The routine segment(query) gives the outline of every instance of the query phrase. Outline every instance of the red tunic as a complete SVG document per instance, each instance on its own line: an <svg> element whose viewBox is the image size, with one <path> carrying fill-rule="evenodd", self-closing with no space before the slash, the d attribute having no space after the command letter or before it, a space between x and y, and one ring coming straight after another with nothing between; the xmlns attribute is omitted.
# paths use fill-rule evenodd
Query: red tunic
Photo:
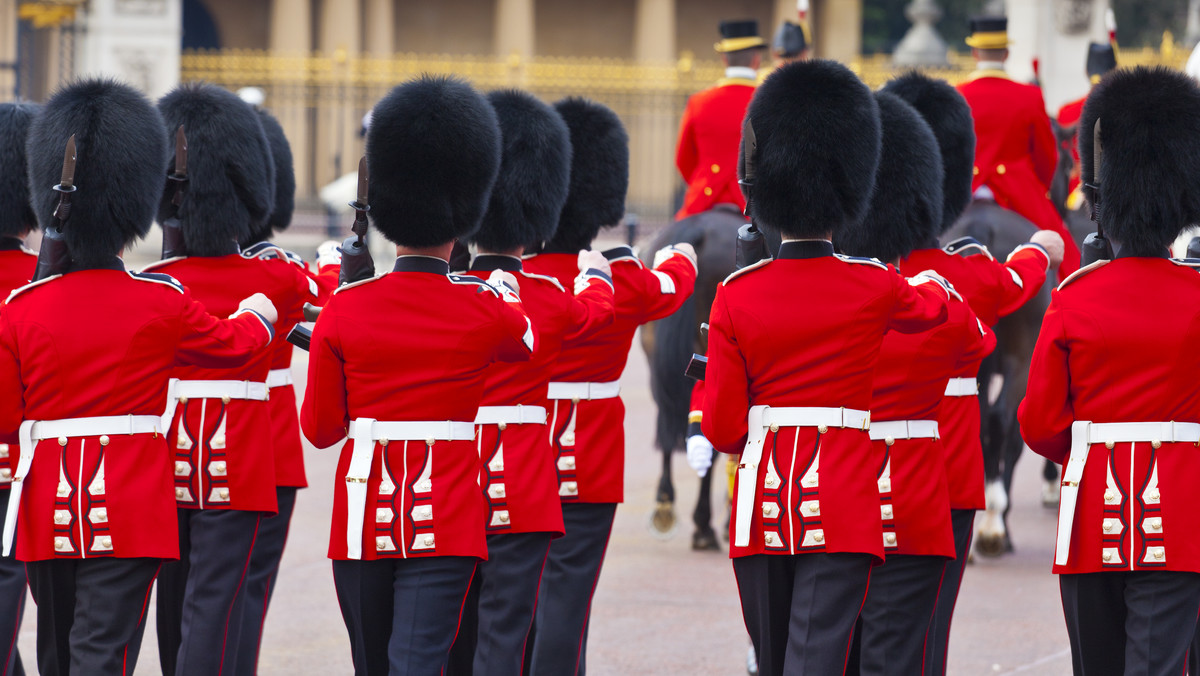
<svg viewBox="0 0 1200 676"><path fill-rule="evenodd" d="M1087 97L1086 96L1063 105L1058 111L1057 122L1063 129L1070 128L1072 134L1069 148L1074 162L1072 171L1069 178L1068 193L1073 192L1080 183L1080 160L1077 141L1078 135L1077 125L1081 117L1083 107Z"/></svg>
<svg viewBox="0 0 1200 676"><path fill-rule="evenodd" d="M546 396L549 381L564 341L587 335L612 323L614 316L613 285L603 273L589 275L584 289L574 296L555 278L523 272L521 260L509 256L479 255L471 265L471 274L484 279L493 269L505 269L514 273L519 281L522 307L537 328L538 348L529 363L495 363L487 369L487 383L480 406L540 406L548 410L553 406ZM555 461L549 425L508 424L503 431L495 424L479 425L484 495L488 503L488 534L550 532L561 535L564 531Z"/></svg>
<svg viewBox="0 0 1200 676"><path fill-rule="evenodd" d="M1022 215L1042 229L1054 230L1063 237L1066 252L1058 272L1062 279L1078 268L1080 253L1047 194L1056 169L1057 147L1040 88L1015 82L1000 71L978 71L974 77L957 86L972 110L977 140L973 189L986 184L992 189L997 203Z"/></svg>
<svg viewBox="0 0 1200 676"><path fill-rule="evenodd" d="M14 238L5 238L0 241L0 246L8 246L0 250L0 294L6 297L14 290L29 283L36 269L37 254L24 247L22 243ZM9 489L19 453L15 444L10 448L8 444L0 444L0 490Z"/></svg>
<svg viewBox="0 0 1200 676"><path fill-rule="evenodd" d="M312 337L307 388L300 415L303 434L318 448L330 447L346 437L348 424L359 417L387 421L473 421L484 394L488 366L497 361L528 361L533 345L531 324L518 305L506 304L492 288L472 277L449 276L445 260L420 256L399 257L395 271L338 289L323 308ZM425 556L487 556L485 529L487 506L479 486L481 465L477 441L395 441L376 443L368 480L362 555L363 560ZM342 446L334 488L329 558L347 561L347 474L354 445L349 441Z"/></svg>
<svg viewBox="0 0 1200 676"><path fill-rule="evenodd" d="M935 282L913 285L892 268L874 260L834 256L829 242L785 242L777 259L742 269L719 285L711 312L702 427L704 434L721 453L741 453L747 438L747 415L751 406L849 408L869 411L879 349L887 330L920 332L938 325L947 319L946 290ZM883 459L863 430L830 427L823 435L814 427L782 427L776 432L768 432L755 486L735 485L735 505L739 491L756 491L748 547L731 546L731 556L817 552L860 552L883 558L882 523L876 472ZM815 515L800 506L815 501L820 507ZM820 293L797 293L818 288Z"/></svg>
<svg viewBox="0 0 1200 676"><path fill-rule="evenodd" d="M183 288L165 275L129 274L114 259L114 269L83 270L44 280L12 295L0 314L0 384L6 404L0 407L0 439L16 448L16 432L22 421L122 415L162 415L171 370L180 364L231 367L265 351L272 333L259 315L247 311L230 320L217 320ZM171 456L161 435L141 434L115 436L103 447L98 437L69 438L63 447L54 438L40 442L24 486L16 545L16 558L27 561L98 556L178 558L179 547Z"/></svg>
<svg viewBox="0 0 1200 676"><path fill-rule="evenodd" d="M177 504L182 508L276 512L275 430L272 424L270 401L207 398L180 400L167 438L173 450ZM276 336L286 335L304 303L315 300L308 277L295 266L284 261L248 259L235 252L227 256L177 258L155 263L145 269L169 274L178 279L211 312L220 317L233 312L243 298L259 291L272 300L280 316L275 326ZM238 368L178 367L171 376L183 380L226 380L265 383L276 358L275 349L265 351Z"/></svg>
<svg viewBox="0 0 1200 676"><path fill-rule="evenodd" d="M675 216L676 220L705 211L720 203L733 203L743 210L745 202L737 180L737 159L741 136L743 119L755 89L756 82L748 79L728 78L716 86L694 94L689 100L682 117L676 155L676 165L687 186L682 206Z"/></svg>
<svg viewBox="0 0 1200 676"><path fill-rule="evenodd" d="M1200 363L1200 279L1197 271L1165 258L1130 258L1097 263L1064 282L1052 296L1032 358L1026 396L1018 411L1023 438L1034 451L1060 464L1068 458L1072 422L1200 422L1200 389L1196 383ZM1150 442L1123 442L1109 449L1102 443L1090 446L1080 483L1067 565L1053 567L1056 573L1144 570L1200 571L1200 500L1195 489L1200 483L1200 456L1194 443L1164 443L1156 450Z"/></svg>
<svg viewBox="0 0 1200 676"><path fill-rule="evenodd" d="M984 246L965 237L941 249L918 249L900 263L901 273L910 276L930 268L946 278L965 299L984 326L993 326L1000 316L1010 314L1034 296L1044 283L1049 261L1044 251L1036 245L1019 247L1003 265L993 258ZM978 396L945 396L937 415L945 460L951 509L980 509L985 508L983 454L980 436L980 408ZM976 358L961 358L950 377L976 379L984 353Z"/></svg>
<svg viewBox="0 0 1200 676"><path fill-rule="evenodd" d="M978 401L971 397L944 397L948 380L968 368L977 373L979 362L995 348L995 336L983 326L960 296L955 293L947 304L948 316L946 322L932 329L914 334L887 332L880 349L871 402L872 424L890 421L938 420L940 434L940 412L943 400L963 399L975 407L975 431L978 436ZM973 452L973 448L944 446L943 439L895 439L890 448L884 439L873 440L876 453L883 457L878 477L885 550L888 554L927 555L954 557L955 551L951 521L946 467L951 456Z"/></svg>
<svg viewBox="0 0 1200 676"><path fill-rule="evenodd" d="M653 269L647 268L626 246L604 252L610 261L615 289L616 318L608 327L565 342L552 374L551 382L606 383L618 381L624 369L635 332L642 324L668 315L677 310L692 293L696 277L696 264L683 253L674 253ZM551 401L550 419L554 434L560 485L559 494L564 502L618 503L623 501L624 443L624 404L618 397L575 402L568 399ZM528 271L553 277L567 288L578 272L576 254L540 254L526 259L524 268Z"/></svg>

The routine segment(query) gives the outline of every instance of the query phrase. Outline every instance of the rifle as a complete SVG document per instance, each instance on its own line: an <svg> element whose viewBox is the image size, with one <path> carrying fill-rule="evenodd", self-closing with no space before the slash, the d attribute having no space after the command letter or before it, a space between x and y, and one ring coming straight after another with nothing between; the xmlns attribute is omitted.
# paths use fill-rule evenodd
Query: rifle
<svg viewBox="0 0 1200 676"><path fill-rule="evenodd" d="M1094 146L1093 151L1094 161L1092 182L1084 185L1092 190L1092 203L1091 218L1097 225L1097 231L1088 235L1083 242L1081 258L1081 267L1089 265L1099 260L1111 260L1114 256L1110 241L1105 238L1099 221L1101 197L1100 173L1102 156L1101 133L1101 121L1097 120L1093 130Z"/></svg>
<svg viewBox="0 0 1200 676"><path fill-rule="evenodd" d="M174 170L167 176L167 187L172 190L172 213L161 225L163 231L162 252L161 256L163 260L187 255L179 217L180 209L187 191L188 180L187 171L187 142L184 127L181 123L175 134L175 151Z"/></svg>
<svg viewBox="0 0 1200 676"><path fill-rule="evenodd" d="M76 151L75 134L67 141L60 183L52 188L59 193L59 201L53 214L56 223L44 232L35 271L32 280L34 282L67 272L71 262L70 254L65 241L62 229L70 217L71 207L71 196L76 190L74 179L76 160Z"/></svg>
<svg viewBox="0 0 1200 676"><path fill-rule="evenodd" d="M368 231L367 213L371 210L368 201L368 171L366 157L360 159L358 174L358 190L356 200L348 203L355 211L355 220L351 228L353 235L345 240L341 246L342 258L339 274L339 286L369 279L375 275L374 263L365 238ZM286 340L306 351L310 348L312 332L309 328L297 325L289 333ZM303 309L305 321L316 321L321 309L307 303Z"/></svg>

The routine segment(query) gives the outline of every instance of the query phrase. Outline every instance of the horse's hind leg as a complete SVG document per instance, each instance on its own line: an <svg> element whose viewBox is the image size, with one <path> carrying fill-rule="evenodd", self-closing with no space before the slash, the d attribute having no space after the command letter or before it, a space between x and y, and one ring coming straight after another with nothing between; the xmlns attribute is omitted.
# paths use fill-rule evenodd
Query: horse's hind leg
<svg viewBox="0 0 1200 676"><path fill-rule="evenodd" d="M716 551L720 549L715 532L711 524L711 492L713 472L711 468L701 479L697 502L693 515L695 530L693 534L692 549L700 551ZM716 459L716 454L714 450L714 464Z"/></svg>
<svg viewBox="0 0 1200 676"><path fill-rule="evenodd" d="M983 360L980 370L981 441L984 457L986 509L975 540L976 551L985 556L998 556L1005 551L1007 534L1003 515L1008 506L1008 494L1003 481L1002 462L1004 442L1004 419L1005 399L1002 392L993 397L991 383L1001 363L994 353Z"/></svg>
<svg viewBox="0 0 1200 676"><path fill-rule="evenodd" d="M662 455L662 466L660 478L656 492L656 506L650 517L650 527L651 533L668 539L673 536L677 527L677 521L674 509L675 495L671 472L671 464L672 452L669 448L661 451Z"/></svg>
<svg viewBox="0 0 1200 676"><path fill-rule="evenodd" d="M1060 473L1058 465L1049 459L1045 459L1043 469L1042 503L1044 507L1051 508L1057 508L1059 501L1059 489Z"/></svg>

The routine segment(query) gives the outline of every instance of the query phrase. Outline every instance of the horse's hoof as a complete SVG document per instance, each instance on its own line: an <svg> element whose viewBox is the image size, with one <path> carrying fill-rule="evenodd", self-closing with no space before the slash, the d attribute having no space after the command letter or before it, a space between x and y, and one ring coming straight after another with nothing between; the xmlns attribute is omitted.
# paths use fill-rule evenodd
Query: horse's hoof
<svg viewBox="0 0 1200 676"><path fill-rule="evenodd" d="M1057 508L1059 504L1059 483L1056 481L1043 481L1041 498L1042 506L1049 509Z"/></svg>
<svg viewBox="0 0 1200 676"><path fill-rule="evenodd" d="M706 531L697 531L693 533L692 544L693 551L720 551L720 547L718 543L714 532L710 530Z"/></svg>
<svg viewBox="0 0 1200 676"><path fill-rule="evenodd" d="M750 676L757 676L759 673L757 658L753 645L751 645L748 650L746 661L747 674Z"/></svg>
<svg viewBox="0 0 1200 676"><path fill-rule="evenodd" d="M992 558L999 557L1007 551L1006 535L1001 533L984 533L980 532L976 539L975 550L982 556Z"/></svg>
<svg viewBox="0 0 1200 676"><path fill-rule="evenodd" d="M678 525L672 502L659 502L650 515L648 522L648 531L656 538L662 540L668 540L674 537L678 529Z"/></svg>

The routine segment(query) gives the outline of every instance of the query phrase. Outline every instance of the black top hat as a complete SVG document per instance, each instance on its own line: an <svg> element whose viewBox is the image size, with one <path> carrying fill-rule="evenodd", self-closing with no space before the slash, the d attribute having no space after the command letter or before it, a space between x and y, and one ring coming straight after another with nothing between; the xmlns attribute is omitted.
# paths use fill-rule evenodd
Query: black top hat
<svg viewBox="0 0 1200 676"><path fill-rule="evenodd" d="M964 41L970 46L977 49L1006 49L1009 43L1007 32L1007 18L1002 16L980 16L970 18L971 35Z"/></svg>
<svg viewBox="0 0 1200 676"><path fill-rule="evenodd" d="M785 21L778 27L773 40L773 50L778 57L789 58L798 56L807 49L808 46L803 26Z"/></svg>
<svg viewBox="0 0 1200 676"><path fill-rule="evenodd" d="M719 25L719 29L722 39L714 45L715 51L725 53L757 48L766 48L766 43L758 33L758 25L756 20L748 19L744 20L722 21Z"/></svg>
<svg viewBox="0 0 1200 676"><path fill-rule="evenodd" d="M1086 65L1086 71L1091 82L1095 84L1107 73L1117 67L1115 51L1111 43L1103 44L1093 42L1089 44Z"/></svg>

